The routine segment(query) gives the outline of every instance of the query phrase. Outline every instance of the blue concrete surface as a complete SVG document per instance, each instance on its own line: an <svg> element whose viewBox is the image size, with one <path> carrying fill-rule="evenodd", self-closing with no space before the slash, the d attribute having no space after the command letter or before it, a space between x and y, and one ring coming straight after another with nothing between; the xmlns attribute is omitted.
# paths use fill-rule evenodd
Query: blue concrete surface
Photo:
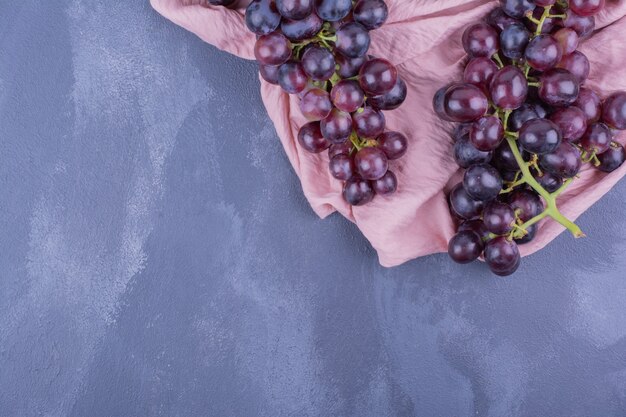
<svg viewBox="0 0 626 417"><path fill-rule="evenodd" d="M465 267L454 265L443 255L424 257L392 270L378 266L374 252L355 227L337 215L319 221L308 206L261 103L255 65L222 53L158 16L145 1L122 0L10 1L0 1L0 416L214 416L218 417L347 416L547 416L626 417L626 215L623 209L626 185L624 181L579 220L590 237L576 242L564 234L543 251L525 260L521 272L509 279L496 279L480 264Z"/></svg>

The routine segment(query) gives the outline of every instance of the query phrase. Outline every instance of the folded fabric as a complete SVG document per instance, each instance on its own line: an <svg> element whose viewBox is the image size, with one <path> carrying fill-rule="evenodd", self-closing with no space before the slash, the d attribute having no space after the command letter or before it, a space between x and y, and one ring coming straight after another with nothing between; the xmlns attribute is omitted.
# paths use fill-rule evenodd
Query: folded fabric
<svg viewBox="0 0 626 417"><path fill-rule="evenodd" d="M371 33L371 53L394 63L408 88L407 100L399 109L385 113L388 129L404 133L409 139L409 150L405 156L391 165L399 180L398 191L390 197L377 197L366 206L351 207L341 198L342 184L329 175L327 153L313 155L300 148L297 143L297 132L306 121L299 110L297 97L286 94L278 87L261 80L262 97L289 159L301 181L304 194L317 214L323 218L336 210L355 223L377 251L380 263L385 266L394 266L418 257L447 250L447 242L454 232L454 226L447 203L446 193L461 177L452 153L451 124L440 121L431 109L432 98L437 89L452 81L460 80L466 56L461 44L461 36L467 26L482 19L498 5L498 1L424 0L387 0L390 14L385 25ZM254 59L253 50L255 36L247 30L244 21L244 9L233 10L209 6L205 0L151 0L153 7L166 18L192 32L212 45L246 59ZM582 44L581 51L588 56L593 70L586 84L606 96L615 90L626 90L626 43L622 40L626 29L626 1L608 0L606 10L596 17L597 32ZM613 187L626 172L626 164L612 174L605 174L587 166L558 201L561 211L571 219L575 219ZM565 230L557 222L549 220L541 222L537 237L531 243L520 246L523 257L540 249ZM586 233L593 238L593 230Z"/></svg>

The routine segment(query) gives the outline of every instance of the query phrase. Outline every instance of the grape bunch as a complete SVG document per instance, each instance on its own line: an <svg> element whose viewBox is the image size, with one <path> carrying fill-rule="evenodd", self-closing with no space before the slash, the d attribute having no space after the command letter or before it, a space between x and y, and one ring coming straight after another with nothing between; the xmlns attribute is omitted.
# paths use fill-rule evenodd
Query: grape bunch
<svg viewBox="0 0 626 417"><path fill-rule="evenodd" d="M406 84L398 75L396 67L387 60L367 55L370 44L370 31L379 28L387 20L388 10L384 0L296 0L253 0L247 9L245 18L247 27L258 36L254 49L261 76L268 82L280 86L286 93L298 95L300 110L309 122L300 128L298 135L299 146L312 153L328 152L330 173L335 179L343 181L343 197L350 205L357 206L367 204L377 195L388 195L397 190L397 176L389 169L390 161L400 158L407 150L407 137L400 132L386 131L384 111L396 109L404 102L407 92Z"/></svg>
<svg viewBox="0 0 626 417"><path fill-rule="evenodd" d="M591 34L595 26L594 16L604 7L604 0L500 0L500 6L492 11L484 22L471 25L463 33L462 44L469 57L461 82L450 84L438 90L433 99L433 109L442 120L459 123L453 133L455 161L465 170L462 182L453 187L449 195L450 209L458 224L456 233L449 242L448 251L451 258L458 263L469 263L482 256L493 273L504 276L514 273L520 265L519 245L532 241L537 234L538 222L549 217L563 225L576 237L585 236L580 228L561 213L557 206L557 199L577 176L584 164L590 164L602 172L611 172L621 166L626 158L625 148L614 140L617 131L626 129L626 92L617 92L602 100L597 91L583 86L591 68L587 57L577 49L580 42Z"/></svg>

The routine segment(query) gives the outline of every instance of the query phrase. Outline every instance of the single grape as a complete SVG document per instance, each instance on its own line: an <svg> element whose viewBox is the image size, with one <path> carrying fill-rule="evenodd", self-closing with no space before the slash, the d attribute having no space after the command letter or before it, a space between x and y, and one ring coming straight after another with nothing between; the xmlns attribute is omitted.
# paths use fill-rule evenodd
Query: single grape
<svg viewBox="0 0 626 417"><path fill-rule="evenodd" d="M486 263L494 274L501 276L507 276L513 274L519 267L521 260L519 249L516 243L507 239L506 237L496 237L488 242L485 246L484 254Z"/></svg>
<svg viewBox="0 0 626 417"><path fill-rule="evenodd" d="M370 95L382 95L392 90L396 84L397 78L397 68L387 60L376 58L367 61L363 64L359 72L359 82L364 91Z"/></svg>
<svg viewBox="0 0 626 417"><path fill-rule="evenodd" d="M587 128L587 121L584 112L576 107L569 107L567 108L563 108L558 110L550 116L550 120L558 127L562 135L563 139L569 142L577 142L584 134Z"/></svg>
<svg viewBox="0 0 626 417"><path fill-rule="evenodd" d="M366 55L354 58L347 57L340 53L335 54L335 60L336 64L339 68L337 69L337 73L340 77L344 78L351 78L357 75L361 67L367 59Z"/></svg>
<svg viewBox="0 0 626 417"><path fill-rule="evenodd" d="M406 153L408 146L408 141L405 135L399 132L388 131L378 136L377 140L380 148L386 155L389 160L393 160L397 159L401 157Z"/></svg>
<svg viewBox="0 0 626 417"><path fill-rule="evenodd" d="M528 91L528 84L525 76L519 68L510 65L500 69L494 76L490 88L491 98L495 105L503 109L512 110L519 108L523 104L527 97Z"/></svg>
<svg viewBox="0 0 626 417"><path fill-rule="evenodd" d="M330 159L329 164L329 169L332 176L337 179L345 181L349 179L354 175L355 171L355 167L354 163L353 158L348 155L344 154L338 154Z"/></svg>
<svg viewBox="0 0 626 417"><path fill-rule="evenodd" d="M534 191L526 189L518 189L511 192L508 196L507 201L509 205L517 214L517 215L523 223L540 214L544 211L544 205L539 195Z"/></svg>
<svg viewBox="0 0 626 417"><path fill-rule="evenodd" d="M470 139L472 143L478 150L485 151L491 151L498 147L502 142L504 138L504 129L500 118L495 116L486 116L473 123L470 132Z"/></svg>
<svg viewBox="0 0 626 417"><path fill-rule="evenodd" d="M465 136L457 140L454 146L454 155L456 163L463 168L467 168L475 164L488 163L492 160L492 152L478 150L471 142L469 138L469 134L466 134Z"/></svg>
<svg viewBox="0 0 626 417"><path fill-rule="evenodd" d="M255 44L254 53L257 60L261 64L265 65L278 66L288 61L292 54L291 43L284 35L278 32L274 32L269 34L259 37Z"/></svg>
<svg viewBox="0 0 626 417"><path fill-rule="evenodd" d="M493 155L492 164L501 171L517 172L519 170L519 166L512 151L508 142L503 142L499 147L494 150ZM529 155L525 151L522 155L525 161L529 160Z"/></svg>
<svg viewBox="0 0 626 417"><path fill-rule="evenodd" d="M556 68L558 69L552 69L542 74L540 81L539 96L547 104L558 107L563 107L568 106L574 103L578 97L580 84L576 76L564 69Z"/></svg>
<svg viewBox="0 0 626 417"><path fill-rule="evenodd" d="M259 64L259 71L263 79L271 84L278 85L278 74L279 66L271 66Z"/></svg>
<svg viewBox="0 0 626 417"><path fill-rule="evenodd" d="M270 0L253 0L246 9L245 20L248 29L257 35L266 35L276 30L281 22L281 16L277 9L274 1Z"/></svg>
<svg viewBox="0 0 626 417"><path fill-rule="evenodd" d="M311 79L319 81L325 81L331 78L335 71L335 62L333 54L327 49L317 45L313 45L304 52L301 59L302 66L305 72Z"/></svg>
<svg viewBox="0 0 626 417"><path fill-rule="evenodd" d="M485 241L489 239L490 232L487 229L482 220L478 219L473 220L467 220L462 222L457 229L457 232L465 231L467 230L472 231L478 234L482 241Z"/></svg>
<svg viewBox="0 0 626 417"><path fill-rule="evenodd" d="M475 85L482 88L483 90L487 90L495 73L499 70L495 62L488 58L482 57L477 57L470 60L464 70L464 82Z"/></svg>
<svg viewBox="0 0 626 417"><path fill-rule="evenodd" d="M581 16L592 16L597 14L604 8L605 4L605 0L569 0L569 6L572 11Z"/></svg>
<svg viewBox="0 0 626 417"><path fill-rule="evenodd" d="M297 42L314 37L321 29L323 25L323 20L318 17L314 12L301 20L282 19L280 28L284 35L292 42Z"/></svg>
<svg viewBox="0 0 626 417"><path fill-rule="evenodd" d="M319 88L313 88L306 93L301 99L299 105L302 113L309 121L317 121L327 118L333 107L329 95L326 91Z"/></svg>
<svg viewBox="0 0 626 417"><path fill-rule="evenodd" d="M492 10L489 14L487 18L487 23L493 27L501 31L505 29L510 24L518 23L519 21L505 14L502 8L499 7Z"/></svg>
<svg viewBox="0 0 626 417"><path fill-rule="evenodd" d="M557 41L561 47L564 55L568 55L572 53L577 50L579 43L579 37L576 31L570 28L561 28L552 35Z"/></svg>
<svg viewBox="0 0 626 417"><path fill-rule="evenodd" d="M557 66L557 68L561 68L567 70L574 75L578 80L580 84L585 81L589 75L590 71L590 64L588 59L582 52L576 51L572 53L563 57Z"/></svg>
<svg viewBox="0 0 626 417"><path fill-rule="evenodd" d="M368 203L375 197L375 193L369 182L358 177L358 176L354 176L348 179L344 185L343 192L344 199L352 206L360 206Z"/></svg>
<svg viewBox="0 0 626 417"><path fill-rule="evenodd" d="M346 141L346 142L339 144L335 144L331 145L328 151L329 159L332 159L334 156L342 154L345 155L351 155L351 154L353 150L353 145L350 141Z"/></svg>
<svg viewBox="0 0 626 417"><path fill-rule="evenodd" d="M322 134L328 141L334 144L340 144L345 142L350 136L352 132L352 118L350 114L337 109L333 109L328 117L322 120L320 124Z"/></svg>
<svg viewBox="0 0 626 417"><path fill-rule="evenodd" d="M455 121L446 114L445 107L445 96L448 89L451 85L448 85L441 88L437 91L433 97L432 105L434 111L440 119L447 121Z"/></svg>
<svg viewBox="0 0 626 417"><path fill-rule="evenodd" d="M477 164L469 167L464 174L463 184L465 189L472 198L483 201L488 201L497 197L502 189L503 181L498 171L490 165L486 164Z"/></svg>
<svg viewBox="0 0 626 417"><path fill-rule="evenodd" d="M443 110L449 119L459 122L469 122L474 121L485 115L489 107L489 101L483 92L476 86L469 84L455 84L448 88L445 93L443 100Z"/></svg>
<svg viewBox="0 0 626 417"><path fill-rule="evenodd" d="M538 230L538 224L533 224L526 229L526 233L523 237L514 239L517 244L519 245L529 243L535 238Z"/></svg>
<svg viewBox="0 0 626 417"><path fill-rule="evenodd" d="M310 122L301 127L298 134L298 142L306 151L313 153L319 153L329 148L331 144L324 138L321 132L319 122Z"/></svg>
<svg viewBox="0 0 626 417"><path fill-rule="evenodd" d="M530 0L500 0L500 5L503 11L509 16L516 19L520 19L524 17L527 13L533 11L536 7L534 3Z"/></svg>
<svg viewBox="0 0 626 417"><path fill-rule="evenodd" d="M383 25L388 16L388 9L384 0L359 0L355 5L353 11L354 20L362 25L369 30L373 30Z"/></svg>
<svg viewBox="0 0 626 417"><path fill-rule="evenodd" d="M459 123L455 128L455 129L452 134L453 141L455 142L459 140L470 133L471 128L473 125L473 123Z"/></svg>
<svg viewBox="0 0 626 417"><path fill-rule="evenodd" d="M557 175L553 174L549 172L543 172L540 174L537 172L533 172L533 176L538 182L547 192L552 193L558 190L563 184L563 180Z"/></svg>
<svg viewBox="0 0 626 417"><path fill-rule="evenodd" d="M333 104L340 110L350 113L354 112L364 104L364 93L359 84L356 80L342 80L333 86L330 94Z"/></svg>
<svg viewBox="0 0 626 417"><path fill-rule="evenodd" d="M454 235L449 242L448 251L449 256L456 262L460 264L466 264L474 261L479 257L483 250L483 242L478 234L470 230L464 230L466 231L461 231Z"/></svg>
<svg viewBox="0 0 626 417"><path fill-rule="evenodd" d="M560 130L556 124L549 120L545 119L534 119L525 123L520 130L518 140L521 147L527 151L533 153L540 155L546 154L555 151L561 141L562 137Z"/></svg>
<svg viewBox="0 0 626 417"><path fill-rule="evenodd" d="M298 20L304 19L312 13L313 9L313 0L275 0L276 6L277 9L282 16L287 19Z"/></svg>
<svg viewBox="0 0 626 417"><path fill-rule="evenodd" d="M289 61L280 66L278 76L279 84L283 90L290 94L296 94L302 91L306 87L308 78L301 65L299 62Z"/></svg>
<svg viewBox="0 0 626 417"><path fill-rule="evenodd" d="M350 58L355 58L365 56L370 46L370 36L368 31L361 24L354 22L343 24L343 26L336 32L337 39L335 47L338 52Z"/></svg>
<svg viewBox="0 0 626 417"><path fill-rule="evenodd" d="M596 167L601 171L609 173L614 171L621 166L624 162L626 158L626 152L623 146L616 142L612 142L608 150L605 152L597 156L600 162L600 165Z"/></svg>
<svg viewBox="0 0 626 417"><path fill-rule="evenodd" d="M462 43L465 50L470 57L485 57L489 58L497 52L499 48L499 39L498 34L494 28L487 24L482 23L478 23L467 28L464 33L462 39Z"/></svg>
<svg viewBox="0 0 626 417"><path fill-rule="evenodd" d="M601 154L607 151L610 147L612 139L612 134L610 128L603 123L597 123L589 126L578 144L586 151L595 153L596 154Z"/></svg>
<svg viewBox="0 0 626 417"><path fill-rule="evenodd" d="M524 54L527 63L533 68L539 71L545 71L554 67L560 62L563 55L563 52L558 41L550 35L540 35L535 37L529 42Z"/></svg>
<svg viewBox="0 0 626 417"><path fill-rule="evenodd" d="M352 0L317 0L315 6L315 10L318 16L327 21L332 22L339 21L346 17L350 12L352 8Z"/></svg>
<svg viewBox="0 0 626 417"><path fill-rule="evenodd" d="M449 198L450 205L452 212L461 218L469 220L478 218L482 213L484 206L484 202L471 198L464 188L461 182L454 187L450 193Z"/></svg>
<svg viewBox="0 0 626 417"><path fill-rule="evenodd" d="M523 124L530 120L541 118L537 112L537 110L535 106L529 103L523 103L522 106L512 112L508 122L508 130L512 132L518 132L521 128Z"/></svg>
<svg viewBox="0 0 626 417"><path fill-rule="evenodd" d="M359 174L363 179L372 180L376 180L383 177L383 175L388 171L388 160L384 152L377 147L365 147L358 151L355 156L355 165Z"/></svg>
<svg viewBox="0 0 626 417"><path fill-rule="evenodd" d="M504 28L500 34L500 43L503 55L508 58L518 60L524 56L524 52L529 42L530 33L522 23L513 23Z"/></svg>
<svg viewBox="0 0 626 417"><path fill-rule="evenodd" d="M562 141L555 151L541 156L539 161L542 169L562 178L571 178L578 174L582 164L580 151L573 145L567 142Z"/></svg>
<svg viewBox="0 0 626 417"><path fill-rule="evenodd" d="M382 112L367 107L360 111L355 112L352 116L354 127L358 135L363 138L376 138L384 132L385 126L385 118Z"/></svg>
<svg viewBox="0 0 626 417"><path fill-rule="evenodd" d="M397 108L405 101L407 93L407 87L404 81L398 76L396 83L390 91L382 95L368 97L367 102L371 107L381 110L392 110Z"/></svg>
<svg viewBox="0 0 626 417"><path fill-rule="evenodd" d="M550 108L545 104L538 101L531 101L529 104L533 107L539 118L545 118L549 115L548 114L553 112L555 110Z"/></svg>
<svg viewBox="0 0 626 417"><path fill-rule="evenodd" d="M394 193L397 189L398 184L396 175L391 171L388 170L382 177L372 182L372 186L375 191L377 195L389 195Z"/></svg>
<svg viewBox="0 0 626 417"><path fill-rule="evenodd" d="M516 220L515 217L515 213L512 207L505 203L494 200L486 204L483 213L483 221L487 230L497 235L501 235L508 234L512 230Z"/></svg>
<svg viewBox="0 0 626 417"><path fill-rule="evenodd" d="M581 109L585 115L588 124L596 122L600 120L602 113L602 104L600 96L593 90L589 89L581 86L577 100L576 100L573 105Z"/></svg>
<svg viewBox="0 0 626 417"><path fill-rule="evenodd" d="M604 101L602 113L602 119L604 123L613 128L621 130L626 130L626 92L618 92L611 95Z"/></svg>
<svg viewBox="0 0 626 417"><path fill-rule="evenodd" d="M576 31L579 37L579 38L583 39L590 35L594 31L595 27L595 18L592 16L581 16L577 14L570 9L566 11L566 17L562 24L565 28L570 28Z"/></svg>

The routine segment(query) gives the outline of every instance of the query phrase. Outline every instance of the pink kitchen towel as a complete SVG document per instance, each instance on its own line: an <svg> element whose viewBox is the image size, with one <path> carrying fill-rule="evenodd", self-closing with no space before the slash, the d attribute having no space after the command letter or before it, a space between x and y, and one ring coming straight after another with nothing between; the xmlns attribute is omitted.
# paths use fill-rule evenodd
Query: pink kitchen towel
<svg viewBox="0 0 626 417"><path fill-rule="evenodd" d="M286 94L278 87L261 80L262 97L289 159L301 181L304 193L316 213L323 218L336 210L355 223L377 251L381 265L391 267L424 255L447 251L447 242L454 232L454 225L448 209L446 193L460 179L460 172L453 158L451 134L452 124L440 121L431 109L432 98L437 89L452 81L460 80L466 55L461 44L461 35L468 25L481 20L497 5L498 1L476 0L388 0L389 18L383 27L372 32L371 53L396 63L400 75L408 86L407 101L398 109L385 113L388 129L402 132L409 138L410 146L406 155L390 165L399 180L398 192L387 198L377 197L367 206L351 207L341 197L341 182L329 176L327 153L312 155L297 145L297 132L306 121L299 111L297 97ZM233 10L209 6L205 0L151 0L153 7L166 18L194 33L206 42L243 58L252 59L255 36L247 30L244 21L244 9ZM607 7L596 19L597 31L580 48L591 61L592 71L586 85L606 95L615 90L626 90L626 0L607 0ZM559 200L561 211L571 219L575 219L605 194L626 172L626 165L607 175L587 166ZM528 255L544 247L565 229L557 223L550 220L542 222L536 240L521 246L522 255ZM593 240L594 230L584 230Z"/></svg>

